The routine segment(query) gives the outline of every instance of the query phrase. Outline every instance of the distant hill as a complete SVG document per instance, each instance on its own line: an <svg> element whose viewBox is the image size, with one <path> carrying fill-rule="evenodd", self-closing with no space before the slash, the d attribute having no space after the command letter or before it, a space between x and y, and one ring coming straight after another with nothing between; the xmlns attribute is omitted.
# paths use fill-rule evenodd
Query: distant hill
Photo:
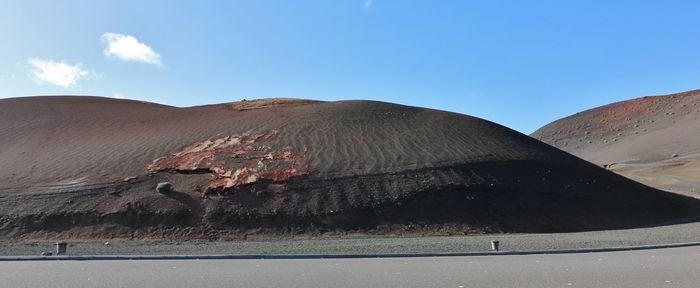
<svg viewBox="0 0 700 288"><path fill-rule="evenodd" d="M614 171L651 186L697 197L700 193L700 139L697 135L700 131L700 90L662 96L644 97L615 103L584 111L553 122L532 133L533 137L587 160L606 167Z"/></svg>
<svg viewBox="0 0 700 288"><path fill-rule="evenodd" d="M386 233L446 234L505 232L550 232L639 227L683 220L698 215L697 200L653 189L619 176L503 126L470 116L374 101L350 101L328 102L288 99L269 99L184 108L135 101L95 97L54 96L1 99L0 109L0 236L10 238L69 237L73 238L160 237L179 239L241 237L249 234ZM174 191L158 194L154 188L161 182L171 182Z"/></svg>

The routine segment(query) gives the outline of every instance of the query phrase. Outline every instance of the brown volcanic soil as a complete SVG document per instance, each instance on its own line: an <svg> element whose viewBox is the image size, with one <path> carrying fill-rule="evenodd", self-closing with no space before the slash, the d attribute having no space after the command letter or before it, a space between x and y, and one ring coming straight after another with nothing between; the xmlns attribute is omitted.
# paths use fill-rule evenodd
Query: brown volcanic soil
<svg viewBox="0 0 700 288"><path fill-rule="evenodd" d="M644 97L615 103L595 108L553 122L532 133L533 137L587 160L606 167L623 175L651 186L696 197L700 196L700 140L699 135L700 129L700 89L683 93L661 96Z"/></svg>
<svg viewBox="0 0 700 288"><path fill-rule="evenodd" d="M253 233L263 234L368 232L373 233L422 233L427 234L501 232L554 232L637 227L679 221L698 215L698 201L638 184L507 128L471 116L372 101L317 102L282 99L182 108L133 101L94 97L55 96L0 99L0 237L18 239L50 237L94 238L125 237L139 238L160 237L180 239L238 237ZM157 182L171 181L176 191L161 195L154 191Z"/></svg>

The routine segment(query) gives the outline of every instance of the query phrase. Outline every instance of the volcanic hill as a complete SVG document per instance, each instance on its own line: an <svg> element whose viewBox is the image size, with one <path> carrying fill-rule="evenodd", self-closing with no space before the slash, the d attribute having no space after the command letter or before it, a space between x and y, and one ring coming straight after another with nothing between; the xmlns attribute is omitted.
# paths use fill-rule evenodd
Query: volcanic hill
<svg viewBox="0 0 700 288"><path fill-rule="evenodd" d="M646 187L500 125L469 116L433 110L372 101L325 102L288 99L269 99L184 108L180 108L136 101L84 96L54 96L0 99L0 238L22 239L50 237L93 238L127 237L136 238L161 237L178 239L239 237L250 234L341 233L349 232L429 234L503 232L549 232L638 227L682 220L698 215L698 200ZM154 189L160 182L170 182L175 190L160 194Z"/></svg>
<svg viewBox="0 0 700 288"><path fill-rule="evenodd" d="M696 90L672 95L644 97L615 103L595 108L553 122L532 133L533 137L568 152L650 186L695 197L700 197L700 136L700 90Z"/></svg>

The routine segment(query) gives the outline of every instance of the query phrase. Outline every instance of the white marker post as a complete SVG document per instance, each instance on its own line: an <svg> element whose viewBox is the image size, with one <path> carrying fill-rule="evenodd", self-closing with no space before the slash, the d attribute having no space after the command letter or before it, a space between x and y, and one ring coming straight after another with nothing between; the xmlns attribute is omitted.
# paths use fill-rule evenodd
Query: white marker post
<svg viewBox="0 0 700 288"><path fill-rule="evenodd" d="M56 247L56 254L57 256L61 255L65 255L67 251L67 243L62 241L60 242L55 243Z"/></svg>

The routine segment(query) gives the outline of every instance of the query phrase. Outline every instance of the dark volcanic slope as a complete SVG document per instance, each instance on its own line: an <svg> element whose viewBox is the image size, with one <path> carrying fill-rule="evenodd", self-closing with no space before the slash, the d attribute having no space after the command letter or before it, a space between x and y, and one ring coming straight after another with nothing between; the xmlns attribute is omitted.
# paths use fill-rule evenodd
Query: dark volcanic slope
<svg viewBox="0 0 700 288"><path fill-rule="evenodd" d="M700 142L700 119L700 90L663 96L645 97L616 103L591 109L553 122L534 132L532 136L563 150L600 165L604 165L617 172L636 180L655 187L697 196L700 189Z"/></svg>
<svg viewBox="0 0 700 288"><path fill-rule="evenodd" d="M371 101L322 102L278 99L186 108L178 108L126 100L69 96L0 99L0 231L9 238L61 234L82 238L99 237L203 236L215 238L218 233L241 234L256 232L312 232L356 230L380 231L421 229L428 231L571 231L631 227L674 221L696 215L696 201L652 189L609 172L505 127L480 119L452 113ZM176 191L166 194L154 193L154 187L161 181L173 182Z"/></svg>

